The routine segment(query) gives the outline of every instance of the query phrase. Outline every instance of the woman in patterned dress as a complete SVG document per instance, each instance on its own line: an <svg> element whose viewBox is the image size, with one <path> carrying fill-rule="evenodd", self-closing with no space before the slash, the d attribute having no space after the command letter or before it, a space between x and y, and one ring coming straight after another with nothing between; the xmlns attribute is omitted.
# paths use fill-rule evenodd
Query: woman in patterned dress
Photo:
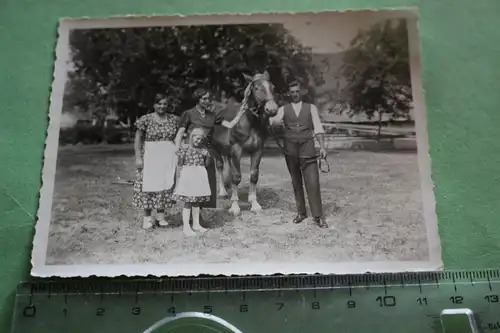
<svg viewBox="0 0 500 333"><path fill-rule="evenodd" d="M200 203L210 202L211 193L206 166L209 155L208 150L203 146L204 132L202 128L196 128L191 131L190 138L190 144L180 148L177 152L181 168L178 182L175 189L173 198L176 200L184 202L184 207L182 211L183 231L186 236L195 236L194 230L204 233L206 229L201 227L199 219L200 215ZM192 230L189 221L192 213L193 227Z"/></svg>
<svg viewBox="0 0 500 333"><path fill-rule="evenodd" d="M155 223L152 217L152 210L156 210L156 217L159 225L163 227L168 225L165 216L165 211L173 206L172 191L175 181L175 170L177 162L174 141L178 127L179 117L171 113L169 99L162 96L157 96L154 111L139 118L136 123L135 147L136 165L136 181L134 185L133 207L143 210L143 229L151 229Z"/></svg>

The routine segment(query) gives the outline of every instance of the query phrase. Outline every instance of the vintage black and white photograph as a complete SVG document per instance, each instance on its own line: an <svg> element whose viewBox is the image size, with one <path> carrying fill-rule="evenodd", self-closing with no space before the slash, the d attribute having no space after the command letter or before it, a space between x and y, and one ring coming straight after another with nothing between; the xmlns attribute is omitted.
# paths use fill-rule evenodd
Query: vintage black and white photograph
<svg viewBox="0 0 500 333"><path fill-rule="evenodd" d="M157 276L298 273L353 273L440 270L442 265L429 153L421 73L416 11L407 9L284 14L167 16L61 20L59 27L37 224L32 257L33 276Z"/></svg>

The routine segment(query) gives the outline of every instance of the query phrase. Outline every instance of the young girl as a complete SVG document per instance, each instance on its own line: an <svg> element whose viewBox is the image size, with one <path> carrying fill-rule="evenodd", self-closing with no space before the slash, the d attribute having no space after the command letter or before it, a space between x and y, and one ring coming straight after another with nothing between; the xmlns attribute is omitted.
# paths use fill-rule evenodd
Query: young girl
<svg viewBox="0 0 500 333"><path fill-rule="evenodd" d="M190 134L189 146L180 147L177 153L181 168L179 179L174 192L174 199L185 203L182 213L183 225L183 231L186 236L195 236L195 231L204 232L207 230L200 225L200 203L206 202L210 201L211 193L206 166L207 160L209 157L209 153L207 149L203 147L204 132L202 128L194 128ZM190 227L190 218L191 212L193 219L193 228Z"/></svg>

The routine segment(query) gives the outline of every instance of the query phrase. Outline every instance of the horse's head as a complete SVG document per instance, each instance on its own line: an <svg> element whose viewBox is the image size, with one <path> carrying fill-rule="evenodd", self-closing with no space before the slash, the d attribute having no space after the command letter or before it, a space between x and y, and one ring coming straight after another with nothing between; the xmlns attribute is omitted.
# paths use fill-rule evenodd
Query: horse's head
<svg viewBox="0 0 500 333"><path fill-rule="evenodd" d="M278 106L274 98L274 85L271 83L269 74L266 70L264 73L258 73L253 76L242 74L248 83L247 89L245 91L245 99L249 98L249 94L251 94L259 110L262 106L264 111L267 116L272 117L277 114Z"/></svg>

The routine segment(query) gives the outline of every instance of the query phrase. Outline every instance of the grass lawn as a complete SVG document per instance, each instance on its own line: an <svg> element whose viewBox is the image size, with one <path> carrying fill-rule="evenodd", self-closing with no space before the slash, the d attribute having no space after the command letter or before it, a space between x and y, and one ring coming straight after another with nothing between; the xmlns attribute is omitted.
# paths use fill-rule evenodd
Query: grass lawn
<svg viewBox="0 0 500 333"><path fill-rule="evenodd" d="M242 212L241 216L234 218L223 210L207 210L203 213L211 230L202 236L191 238L183 237L181 225L180 207L176 207L172 213L170 227L148 231L141 230L141 216L132 207L132 186L114 184L117 178L134 179L134 165L133 150L131 145L62 147L59 153L47 259L47 264L137 264L141 263L279 261L329 261L428 260L428 252L417 166L416 152L392 152L342 151L330 157L331 173L321 174L323 199L326 218L332 228L326 230L315 227L310 220L298 225L291 224L295 209L292 187L283 157L277 153L266 153L262 161L258 198L264 209L258 216L250 211L247 202L249 159L245 157L242 163L243 181L240 193Z"/></svg>

